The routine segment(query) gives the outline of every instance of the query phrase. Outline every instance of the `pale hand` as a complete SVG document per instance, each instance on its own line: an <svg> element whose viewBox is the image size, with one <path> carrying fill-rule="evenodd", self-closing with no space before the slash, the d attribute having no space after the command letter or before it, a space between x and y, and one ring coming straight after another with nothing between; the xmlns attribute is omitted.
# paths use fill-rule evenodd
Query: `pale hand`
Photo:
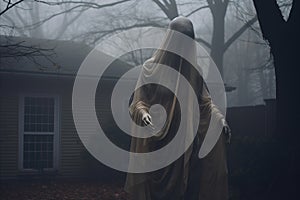
<svg viewBox="0 0 300 200"><path fill-rule="evenodd" d="M226 142L229 143L230 143L231 137L231 130L225 119L222 119L223 127L223 131L225 135L226 139Z"/></svg>
<svg viewBox="0 0 300 200"><path fill-rule="evenodd" d="M152 119L149 113L145 112L144 114L143 112L142 119L143 123L147 126L150 125L154 125L152 123Z"/></svg>

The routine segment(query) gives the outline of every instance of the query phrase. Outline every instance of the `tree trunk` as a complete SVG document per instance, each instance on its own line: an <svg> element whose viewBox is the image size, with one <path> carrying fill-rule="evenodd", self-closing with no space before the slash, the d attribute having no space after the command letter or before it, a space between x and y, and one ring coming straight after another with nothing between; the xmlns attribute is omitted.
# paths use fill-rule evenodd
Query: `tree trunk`
<svg viewBox="0 0 300 200"><path fill-rule="evenodd" d="M300 97L299 92L300 78L298 74L299 61L298 60L299 36L299 16L300 10L299 5L300 1L294 0L288 21L284 21L282 14L275 0L254 0L254 4L257 12L258 18L264 38L268 40L274 57L274 61L276 80L276 91L277 115L277 130L281 144L277 151L278 159L278 163L274 166L277 170L276 178L270 190L270 196L275 198L286 199L293 199L293 195L298 195L300 173L299 170L300 164L299 160L300 155L299 146L300 130L298 126L299 122L300 106Z"/></svg>
<svg viewBox="0 0 300 200"><path fill-rule="evenodd" d="M223 15L220 11L220 13L217 11L213 13L213 32L211 44L211 50L210 54L211 56L218 68L222 77L223 77L223 65L224 49L223 51L224 43L225 23L224 21L225 15Z"/></svg>

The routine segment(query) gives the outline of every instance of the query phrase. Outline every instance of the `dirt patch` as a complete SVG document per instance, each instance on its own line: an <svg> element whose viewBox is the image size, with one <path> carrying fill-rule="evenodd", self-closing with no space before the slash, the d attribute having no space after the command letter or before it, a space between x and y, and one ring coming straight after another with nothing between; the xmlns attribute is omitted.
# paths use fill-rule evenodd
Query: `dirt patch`
<svg viewBox="0 0 300 200"><path fill-rule="evenodd" d="M20 182L10 182L8 183L2 182L0 188L0 199L3 200L20 200L18 199L27 200L90 200L125 200L129 199L128 196L123 189L123 185L119 184L105 184L94 181L59 181L55 182L29 181L24 181Z"/></svg>

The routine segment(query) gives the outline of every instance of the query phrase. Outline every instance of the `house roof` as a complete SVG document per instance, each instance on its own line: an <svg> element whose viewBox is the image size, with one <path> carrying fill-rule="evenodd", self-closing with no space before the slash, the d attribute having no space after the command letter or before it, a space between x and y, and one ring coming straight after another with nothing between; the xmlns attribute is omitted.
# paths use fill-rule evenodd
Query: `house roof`
<svg viewBox="0 0 300 200"><path fill-rule="evenodd" d="M60 75L75 76L81 64L89 53L93 50L91 47L81 43L70 41L60 40L40 39L25 37L13 37L0 35L0 72L22 73L52 75ZM106 76L109 77L118 77L119 71L118 67L113 67L111 70L107 71ZM114 65L122 63L122 66L129 68L133 67L119 60L115 60Z"/></svg>
<svg viewBox="0 0 300 200"><path fill-rule="evenodd" d="M93 49L93 48L85 44L72 41L60 40L40 39L25 37L13 37L0 35L0 73L18 73L34 75L48 75L71 76L76 76L78 70L84 60ZM103 74L103 78L108 78L119 79L123 74L123 73L134 67L118 59L111 59L111 57L103 52L97 51L96 56L100 56L100 59L94 56L94 60L90 64L100 67L99 61L102 59L114 60L109 69ZM136 80L141 69L136 66L126 78L132 80ZM236 88L225 85L227 91L231 91ZM44 53L47 56L43 56Z"/></svg>

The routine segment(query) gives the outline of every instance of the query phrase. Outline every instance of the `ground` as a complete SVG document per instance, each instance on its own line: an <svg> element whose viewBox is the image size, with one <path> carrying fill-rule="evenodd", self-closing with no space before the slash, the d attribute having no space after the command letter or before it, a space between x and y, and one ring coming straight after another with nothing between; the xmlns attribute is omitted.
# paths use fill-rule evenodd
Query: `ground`
<svg viewBox="0 0 300 200"><path fill-rule="evenodd" d="M105 184L95 181L31 181L27 181L15 182L10 181L5 183L1 182L0 189L0 199L3 200L61 200L128 200L128 195L124 192L122 184Z"/></svg>

